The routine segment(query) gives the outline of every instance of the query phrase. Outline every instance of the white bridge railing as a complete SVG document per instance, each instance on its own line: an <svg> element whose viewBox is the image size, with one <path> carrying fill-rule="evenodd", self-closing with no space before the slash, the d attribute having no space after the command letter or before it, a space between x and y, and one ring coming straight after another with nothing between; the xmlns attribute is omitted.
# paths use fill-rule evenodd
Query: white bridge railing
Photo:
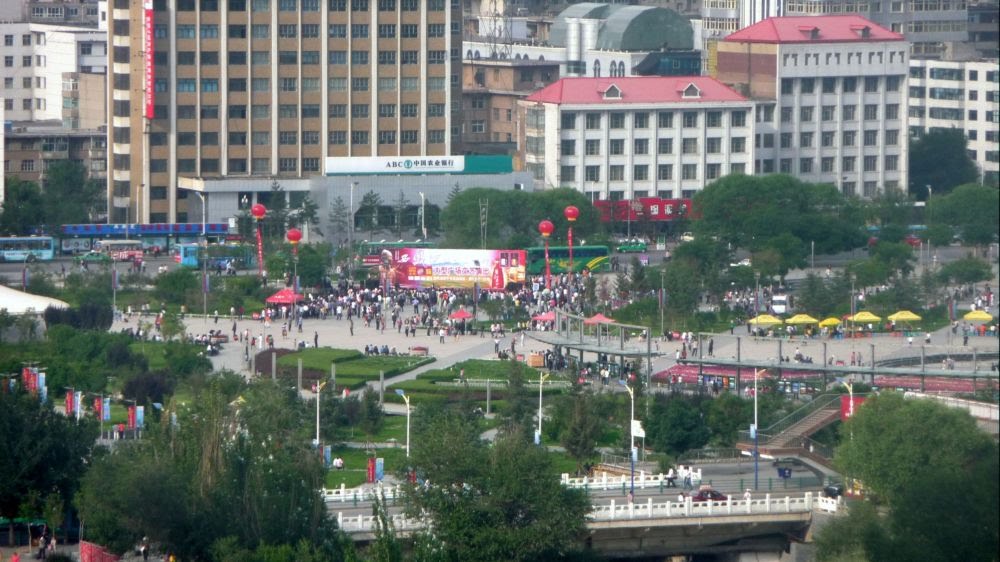
<svg viewBox="0 0 1000 562"><path fill-rule="evenodd" d="M639 520L673 518L703 518L708 516L742 518L748 516L789 513L808 513L814 511L836 513L842 506L841 498L816 497L812 491L801 495L774 497L767 493L764 497L748 500L738 500L694 502L689 497L682 502L656 502L651 498L639 503L613 500L607 503L592 504L588 518L591 523L621 520ZM337 517L338 525L347 533L374 532L377 518L367 515L348 516L339 511ZM426 528L427 519L412 520L400 514L392 515L393 525L396 531L409 532Z"/></svg>
<svg viewBox="0 0 1000 562"><path fill-rule="evenodd" d="M583 489L606 490L619 488L631 482L631 475L610 475L603 471L599 477L570 477L568 473L562 473L560 481L564 487L575 489ZM668 486L669 480L666 474L650 474L638 469L635 473L635 488L640 489L666 487L675 487L679 489L683 487L683 480L678 476L673 476L673 484ZM696 469L691 472L691 486L696 489L702 481L702 469Z"/></svg>

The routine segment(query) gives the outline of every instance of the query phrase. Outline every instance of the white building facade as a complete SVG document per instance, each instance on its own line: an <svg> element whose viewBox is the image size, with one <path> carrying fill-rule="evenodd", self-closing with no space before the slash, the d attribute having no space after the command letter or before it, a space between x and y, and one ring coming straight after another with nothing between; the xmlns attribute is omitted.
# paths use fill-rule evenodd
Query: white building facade
<svg viewBox="0 0 1000 562"><path fill-rule="evenodd" d="M0 23L0 58L2 62L2 97L7 121L62 120L63 73L84 73L105 74L107 65L107 42L105 34L95 29L28 23Z"/></svg>
<svg viewBox="0 0 1000 562"><path fill-rule="evenodd" d="M595 200L620 200L644 197L689 198L713 181L729 173L750 173L754 159L753 136L753 102L710 77L679 77L565 78L534 94L520 103L526 115L524 133L519 143L519 152L538 189L564 187L577 189Z"/></svg>
<svg viewBox="0 0 1000 562"><path fill-rule="evenodd" d="M996 183L1000 172L1000 61L992 60L960 62L912 59L910 63L909 82L909 103L908 120L910 136L915 137L935 129L961 129L968 140L969 155L979 167L981 179L988 183Z"/></svg>
<svg viewBox="0 0 1000 562"><path fill-rule="evenodd" d="M775 17L734 33L719 43L717 75L721 81L758 100L753 173L789 173L806 182L834 184L846 195L874 197L884 190L907 188L907 77L909 70L909 48L903 37L858 16Z"/></svg>

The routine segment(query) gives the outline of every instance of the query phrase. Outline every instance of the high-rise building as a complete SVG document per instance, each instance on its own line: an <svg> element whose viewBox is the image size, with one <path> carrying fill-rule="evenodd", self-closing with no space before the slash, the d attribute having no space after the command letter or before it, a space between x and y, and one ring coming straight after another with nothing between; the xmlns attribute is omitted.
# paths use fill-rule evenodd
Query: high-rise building
<svg viewBox="0 0 1000 562"><path fill-rule="evenodd" d="M789 173L807 182L835 184L845 195L872 197L884 190L907 188L907 106L908 44L903 36L856 15L840 16L770 18L730 35L718 44L716 77L757 101L754 173Z"/></svg>
<svg viewBox="0 0 1000 562"><path fill-rule="evenodd" d="M1000 65L997 60L961 61L946 61L914 59L910 61L908 122L911 136L915 138L933 129L958 129L963 131L968 141L969 156L978 165L982 180L994 185L1000 177Z"/></svg>
<svg viewBox="0 0 1000 562"><path fill-rule="evenodd" d="M186 190L177 190L183 180L269 178L306 178L323 174L325 157L450 155L460 133L461 4L454 0L168 0L111 0L109 40L112 46L112 71L110 75L111 155L108 191L110 222L187 222Z"/></svg>

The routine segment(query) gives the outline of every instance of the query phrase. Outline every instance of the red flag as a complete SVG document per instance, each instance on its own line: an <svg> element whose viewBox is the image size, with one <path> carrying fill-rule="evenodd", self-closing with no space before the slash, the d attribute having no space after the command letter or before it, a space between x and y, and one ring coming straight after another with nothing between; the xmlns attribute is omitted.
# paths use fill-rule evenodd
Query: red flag
<svg viewBox="0 0 1000 562"><path fill-rule="evenodd" d="M74 405L74 392L71 390L66 393L65 404L65 412L67 416L72 416L75 410Z"/></svg>
<svg viewBox="0 0 1000 562"><path fill-rule="evenodd" d="M136 426L136 406L128 406L128 428L133 430Z"/></svg>
<svg viewBox="0 0 1000 562"><path fill-rule="evenodd" d="M101 546L96 544L81 540L79 544L79 550L80 562L116 562L121 558L111 553Z"/></svg>

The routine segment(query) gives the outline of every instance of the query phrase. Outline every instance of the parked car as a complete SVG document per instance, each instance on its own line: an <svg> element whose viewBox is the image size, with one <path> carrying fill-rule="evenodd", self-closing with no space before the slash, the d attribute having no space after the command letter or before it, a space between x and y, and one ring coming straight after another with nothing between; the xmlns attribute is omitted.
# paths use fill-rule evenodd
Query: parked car
<svg viewBox="0 0 1000 562"><path fill-rule="evenodd" d="M730 263L730 267L748 267L752 265L751 258L745 258L737 262Z"/></svg>
<svg viewBox="0 0 1000 562"><path fill-rule="evenodd" d="M685 232L681 234L680 239L683 242L690 242L694 240L694 235L690 232Z"/></svg>
<svg viewBox="0 0 1000 562"><path fill-rule="evenodd" d="M776 468L786 468L793 469L806 467L806 463L800 459L795 457L782 457L774 460L772 464Z"/></svg>
<svg viewBox="0 0 1000 562"><path fill-rule="evenodd" d="M711 488L704 486L691 496L692 502L699 502L712 501L719 502L728 500L729 496Z"/></svg>
<svg viewBox="0 0 1000 562"><path fill-rule="evenodd" d="M827 486L823 488L823 496L830 498L837 498L843 495L845 491L845 486L841 483L835 483Z"/></svg>

